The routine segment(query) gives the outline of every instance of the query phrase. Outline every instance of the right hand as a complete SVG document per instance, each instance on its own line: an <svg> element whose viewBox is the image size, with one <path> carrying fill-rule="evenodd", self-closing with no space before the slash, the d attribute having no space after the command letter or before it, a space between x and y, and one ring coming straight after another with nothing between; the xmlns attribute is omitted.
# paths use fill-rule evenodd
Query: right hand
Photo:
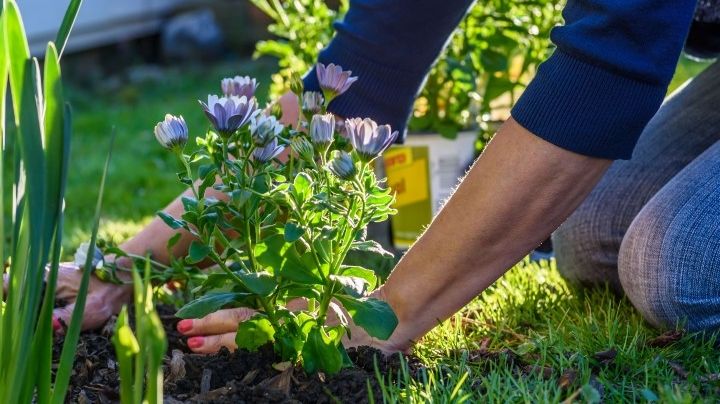
<svg viewBox="0 0 720 404"><path fill-rule="evenodd" d="M94 329L102 327L112 315L118 314L123 305L131 302L133 290L131 285L120 285L104 282L91 274L82 323L82 330ZM53 316L53 328L58 333L63 333L70 324L83 273L74 263L61 263L59 266L56 293L56 300L61 301L66 305L55 308Z"/></svg>

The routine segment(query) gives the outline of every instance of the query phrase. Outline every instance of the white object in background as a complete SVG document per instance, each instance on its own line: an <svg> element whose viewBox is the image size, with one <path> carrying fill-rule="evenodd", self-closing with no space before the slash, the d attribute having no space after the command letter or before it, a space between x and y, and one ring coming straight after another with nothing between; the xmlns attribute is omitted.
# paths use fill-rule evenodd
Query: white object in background
<svg viewBox="0 0 720 404"><path fill-rule="evenodd" d="M191 2L193 0L124 0L120 1L100 0L84 0L82 4L72 33L65 51L77 51L123 41L158 32L164 17L180 6ZM34 55L43 55L48 41L53 41L69 4L69 0L17 0L24 22L31 50Z"/></svg>

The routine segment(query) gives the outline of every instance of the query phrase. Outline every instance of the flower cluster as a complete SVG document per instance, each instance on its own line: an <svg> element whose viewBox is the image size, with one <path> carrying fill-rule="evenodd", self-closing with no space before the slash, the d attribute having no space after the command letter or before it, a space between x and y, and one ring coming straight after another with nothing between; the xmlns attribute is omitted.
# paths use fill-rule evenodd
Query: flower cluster
<svg viewBox="0 0 720 404"><path fill-rule="evenodd" d="M388 255L379 245L362 237L369 222L386 220L394 211L391 207L394 197L375 176L371 163L398 137L387 125L379 125L370 119L349 119L345 126L347 139L340 134L340 120L326 110L330 102L347 91L357 79L338 65L316 66L321 92L304 92L300 77L294 76L291 86L303 113L298 122L285 126L279 120L283 113L272 108L261 111L254 96L258 82L248 77L235 77L222 80L223 96L209 95L207 103L200 102L211 126L206 136L196 139L200 149L188 155L182 153L189 132L183 118L169 115L155 127L156 137L164 147L175 150L185 170L178 176L192 191L193 197L183 197L184 214L179 218L158 214L168 226L189 232L195 237L186 256L174 261L165 272L182 271L209 260L217 264L217 270L203 279L196 275L184 277L195 284L186 287L195 297L176 314L183 318L199 318L227 305L253 308L259 313L238 327L236 342L240 348L254 349L271 342L283 360L300 361L307 371L337 372L343 364L342 338L349 320L343 318L340 325L327 324L326 319L335 304L343 306L357 325L376 338L388 339L398 321L388 304L365 295L381 282L383 272L371 263L388 265ZM299 296L308 298L307 309L296 312L285 309L287 302ZM223 194L225 198L215 198L204 195L210 186ZM195 173L192 162L202 162Z"/></svg>

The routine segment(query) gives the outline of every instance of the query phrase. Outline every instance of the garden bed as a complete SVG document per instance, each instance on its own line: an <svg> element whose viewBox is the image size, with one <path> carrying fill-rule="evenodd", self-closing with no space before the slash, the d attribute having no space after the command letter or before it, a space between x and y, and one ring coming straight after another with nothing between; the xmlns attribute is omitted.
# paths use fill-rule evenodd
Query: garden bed
<svg viewBox="0 0 720 404"><path fill-rule="evenodd" d="M159 306L158 311L164 324L168 339L168 351L164 361L165 389L165 403L232 403L255 402L288 403L292 402L311 403L326 403L337 402L360 403L369 402L370 389L375 402L382 402L382 393L376 377L376 367L382 374L395 373L401 365L400 356L384 357L379 351L369 348L351 349L348 353L355 364L354 368L347 368L332 376L320 374L308 375L299 367L285 367L269 345L255 352L240 350L232 353L225 350L213 355L200 355L191 352L175 328L177 321L170 306ZM114 318L101 330L81 334L67 398L68 403L110 403L119 401L119 378L115 351L111 340ZM417 359L410 357L408 365L412 374L422 366ZM56 341L54 352L55 361L59 356L61 341Z"/></svg>

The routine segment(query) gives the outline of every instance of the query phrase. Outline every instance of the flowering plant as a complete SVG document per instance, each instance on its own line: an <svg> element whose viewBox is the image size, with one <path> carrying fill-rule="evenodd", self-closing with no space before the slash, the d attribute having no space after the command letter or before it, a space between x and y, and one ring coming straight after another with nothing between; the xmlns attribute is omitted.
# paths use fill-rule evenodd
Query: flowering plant
<svg viewBox="0 0 720 404"><path fill-rule="evenodd" d="M398 136L386 125L379 125L369 119L351 119L345 124L348 140L339 134L339 123L325 108L332 98L340 96L357 79L336 65L317 68L323 93L303 93L300 85L294 85L302 115L294 127L281 125L277 117L259 109L253 94L255 82L248 78L223 79L224 96L211 95L203 106L212 128L196 142L201 147L190 155L183 152L189 131L182 118L169 115L155 129L157 140L179 157L184 171L178 176L192 191L193 197L183 197L185 211L182 217L160 216L171 228L188 230L195 238L186 256L177 260L184 266L210 261L216 266L194 290L196 297L177 312L180 318L199 318L225 307L248 307L257 310L256 316L238 326L236 343L240 348L252 349L271 342L283 360L301 361L307 371L336 372L349 361L341 342L348 329L349 317L373 338L388 339L397 324L397 318L388 304L369 295L379 284L378 274L371 268L358 265L358 253L367 255L361 262L373 262L368 255L387 260L388 254L377 243L365 239L365 228L370 222L386 220L394 211L390 206L394 198L375 176L371 162ZM301 310L291 311L287 304L292 300L304 302ZM211 187L223 196L215 198L206 193ZM327 321L329 315L338 319L337 323ZM200 164L195 172L191 167L192 163Z"/></svg>

